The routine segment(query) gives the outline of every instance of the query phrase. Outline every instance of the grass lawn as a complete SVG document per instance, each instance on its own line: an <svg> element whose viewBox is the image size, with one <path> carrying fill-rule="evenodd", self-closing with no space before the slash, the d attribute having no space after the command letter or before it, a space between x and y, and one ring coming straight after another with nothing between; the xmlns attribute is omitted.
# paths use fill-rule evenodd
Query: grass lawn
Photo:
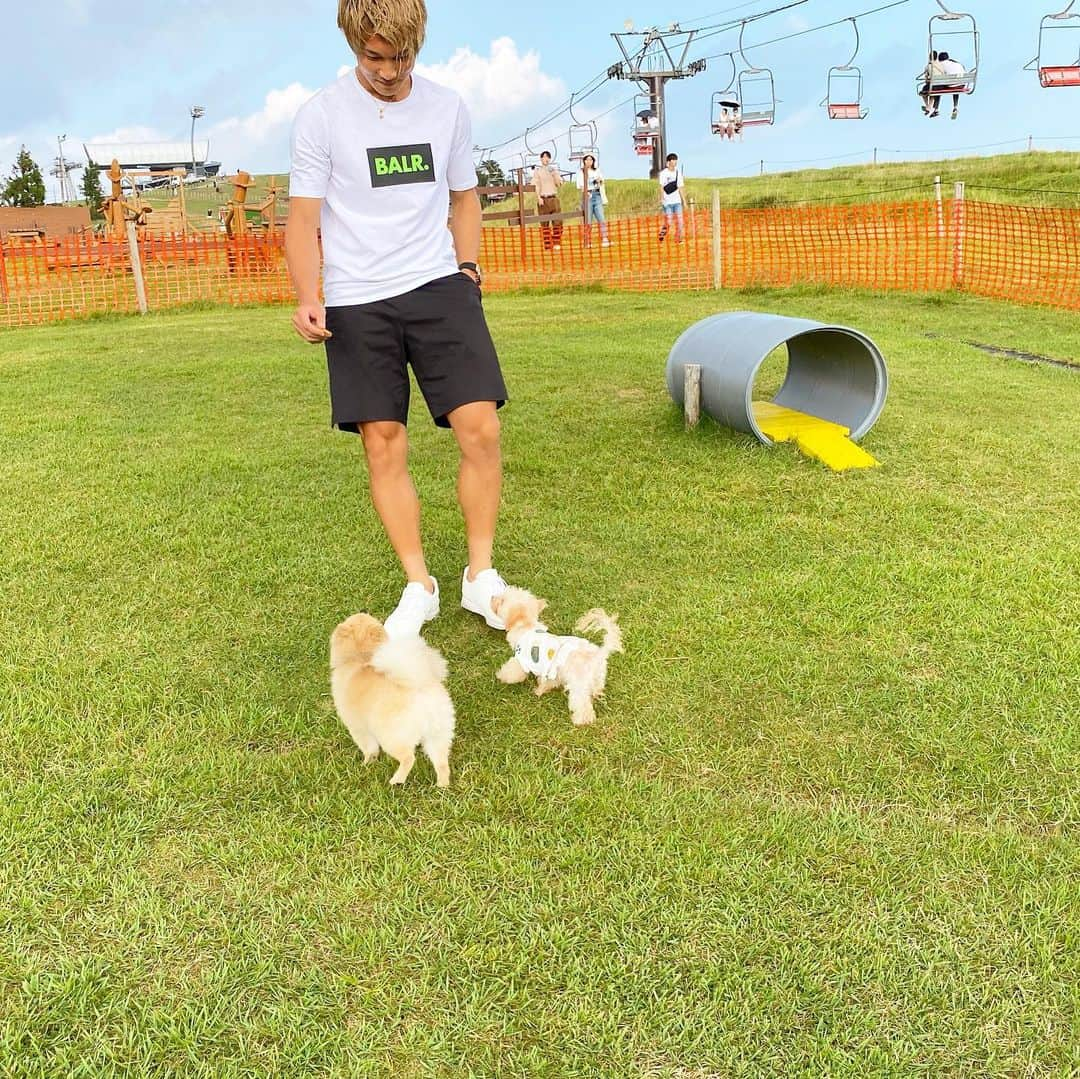
<svg viewBox="0 0 1080 1079"><path fill-rule="evenodd" d="M505 643L455 604L463 552L450 439L415 409L413 465L445 608L428 639L447 654L459 717L452 790L437 791L425 760L402 791L389 788L390 760L366 768L328 703L327 638L338 619L360 608L386 616L401 585L366 494L356 439L329 431L322 353L293 340L284 309L217 310L73 323L0 335L0 843L0 1076L520 1076L1065 1075L1080 1070L1078 889L1080 634L1077 551L1080 373L980 353L968 339L1077 361L1080 337L1076 316L955 297L926 298L805 291L641 296L586 292L491 297L487 307L515 401L504 411L506 482L498 565L548 598L551 627L564 631L593 604L619 611L627 638L594 729L573 729L563 697L495 683ZM662 383L666 351L689 322L725 307L781 311L856 325L873 335L890 361L890 403L866 442L882 469L836 476L784 446L771 450L708 423L687 435Z"/></svg>

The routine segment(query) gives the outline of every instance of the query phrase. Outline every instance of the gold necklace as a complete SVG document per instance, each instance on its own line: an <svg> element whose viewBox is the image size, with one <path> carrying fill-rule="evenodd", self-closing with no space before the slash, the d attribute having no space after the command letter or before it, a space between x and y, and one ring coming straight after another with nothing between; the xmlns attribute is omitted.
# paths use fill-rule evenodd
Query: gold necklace
<svg viewBox="0 0 1080 1079"><path fill-rule="evenodd" d="M385 113L385 103L379 102L367 88L361 78L359 65L354 70L354 74L364 93L371 98L373 103L378 110L378 117L380 120L384 119Z"/></svg>

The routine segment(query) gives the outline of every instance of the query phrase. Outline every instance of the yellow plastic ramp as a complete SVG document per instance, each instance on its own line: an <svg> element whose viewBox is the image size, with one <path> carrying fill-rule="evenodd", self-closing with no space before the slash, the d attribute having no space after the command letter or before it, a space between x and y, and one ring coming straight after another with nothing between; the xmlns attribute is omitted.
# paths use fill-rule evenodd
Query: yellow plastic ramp
<svg viewBox="0 0 1080 1079"><path fill-rule="evenodd" d="M850 439L850 429L839 424L764 401L754 401L753 406L754 418L763 433L776 442L794 441L801 452L822 462L835 472L849 469L878 467L879 462Z"/></svg>

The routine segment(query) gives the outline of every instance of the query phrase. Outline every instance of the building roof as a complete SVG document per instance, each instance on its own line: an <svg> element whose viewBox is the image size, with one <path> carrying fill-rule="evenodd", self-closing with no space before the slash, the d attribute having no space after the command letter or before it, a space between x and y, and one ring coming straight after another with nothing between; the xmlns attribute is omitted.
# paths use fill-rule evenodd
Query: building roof
<svg viewBox="0 0 1080 1079"><path fill-rule="evenodd" d="M114 158L125 168L169 167L192 163L192 148L190 142L174 141L173 142L101 143L84 143L84 150L89 161L106 168ZM195 140L194 146L196 166L204 164L209 156L209 140Z"/></svg>

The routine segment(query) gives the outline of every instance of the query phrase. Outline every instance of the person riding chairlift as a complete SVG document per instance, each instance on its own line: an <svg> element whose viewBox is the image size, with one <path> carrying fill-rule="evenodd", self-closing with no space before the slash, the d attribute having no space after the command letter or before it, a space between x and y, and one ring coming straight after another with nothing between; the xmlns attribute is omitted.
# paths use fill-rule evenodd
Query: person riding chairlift
<svg viewBox="0 0 1080 1079"><path fill-rule="evenodd" d="M939 116L941 93L933 93L934 88L942 89L955 84L955 80L966 76L966 70L962 64L949 56L948 51L933 53L931 61L926 70L927 82L924 86L924 112L929 119ZM958 116L959 92L954 92L951 119L956 120ZM931 98L933 102L932 107L928 106Z"/></svg>

